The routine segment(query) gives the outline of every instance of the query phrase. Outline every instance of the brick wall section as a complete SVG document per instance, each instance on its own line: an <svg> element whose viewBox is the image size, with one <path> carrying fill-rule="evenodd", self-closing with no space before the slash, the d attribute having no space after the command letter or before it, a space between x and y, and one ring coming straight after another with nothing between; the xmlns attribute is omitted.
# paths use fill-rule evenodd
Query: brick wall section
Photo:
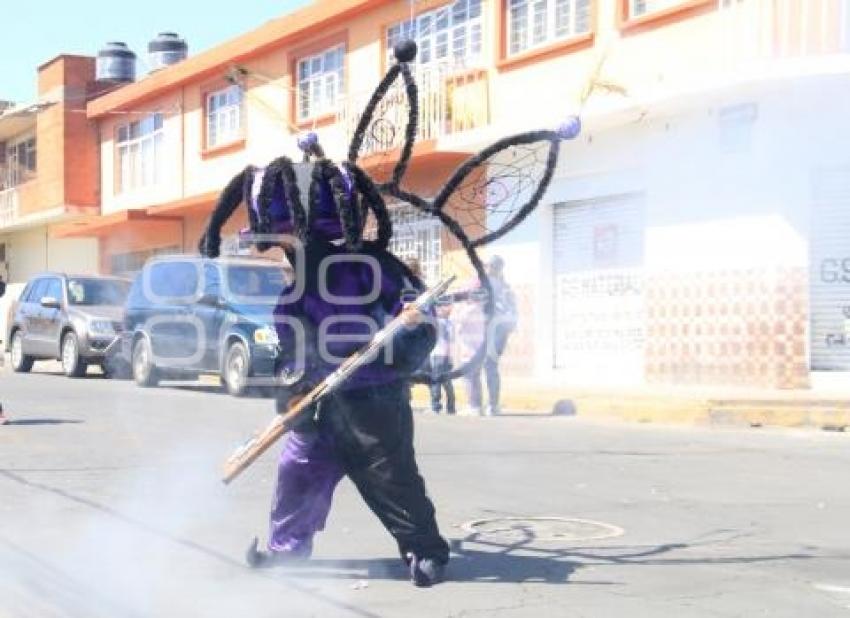
<svg viewBox="0 0 850 618"><path fill-rule="evenodd" d="M776 268L694 274L679 274L649 277L646 284L647 339L646 348L646 378L649 383L712 385L718 384L776 388L806 388L809 384L807 352L808 279L804 269Z"/></svg>

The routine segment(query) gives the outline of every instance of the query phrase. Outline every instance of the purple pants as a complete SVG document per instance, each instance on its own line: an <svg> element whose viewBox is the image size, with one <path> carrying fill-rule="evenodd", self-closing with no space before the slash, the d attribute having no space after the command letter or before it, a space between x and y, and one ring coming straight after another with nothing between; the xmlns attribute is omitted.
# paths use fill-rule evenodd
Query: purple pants
<svg viewBox="0 0 850 618"><path fill-rule="evenodd" d="M273 552L284 552L307 556L311 553L313 535L323 529L330 509L335 488L345 473L335 457L332 438L318 428L314 431L291 431L279 460L277 486L271 511L268 549Z"/></svg>

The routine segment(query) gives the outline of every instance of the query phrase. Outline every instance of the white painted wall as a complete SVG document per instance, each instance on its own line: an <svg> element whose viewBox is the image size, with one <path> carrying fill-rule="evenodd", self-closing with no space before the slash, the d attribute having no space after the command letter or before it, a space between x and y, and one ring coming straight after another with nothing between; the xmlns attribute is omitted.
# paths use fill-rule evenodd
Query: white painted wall
<svg viewBox="0 0 850 618"><path fill-rule="evenodd" d="M818 168L850 165L850 117L845 109L850 86L849 75L834 75L782 83L737 87L677 109L669 102L666 109L650 109L646 115L635 114L633 122L594 132L592 122L580 140L564 144L556 175L541 207L525 224L490 249L511 257L507 266L508 279L536 281L537 377L569 382L570 375L555 375L552 370L552 204L628 192L645 193L647 230L645 264L647 277L667 272L701 272L774 266L808 268L812 175ZM752 122L721 120L735 106L746 106L744 115L755 113Z"/></svg>
<svg viewBox="0 0 850 618"><path fill-rule="evenodd" d="M6 243L7 269L2 273L9 276L7 281L10 285L6 295L0 299L0 333L5 332L8 308L11 302L15 299L28 279L39 272L50 270L84 274L98 272L98 244L96 239L57 239L49 237L46 227L39 227L3 235L0 235L0 243ZM0 338L6 335L0 334Z"/></svg>

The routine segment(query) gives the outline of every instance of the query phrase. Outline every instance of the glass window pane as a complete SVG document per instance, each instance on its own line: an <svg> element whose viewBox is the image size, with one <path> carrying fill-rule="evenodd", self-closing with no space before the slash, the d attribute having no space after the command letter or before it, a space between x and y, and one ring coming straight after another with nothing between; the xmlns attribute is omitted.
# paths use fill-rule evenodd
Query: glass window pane
<svg viewBox="0 0 850 618"><path fill-rule="evenodd" d="M309 82L303 82L299 88L299 96L300 106L299 110L301 118L309 117L311 112L310 105L309 86Z"/></svg>
<svg viewBox="0 0 850 618"><path fill-rule="evenodd" d="M479 55L481 53L482 45L482 31L481 24L472 24L470 31L470 56L474 57Z"/></svg>
<svg viewBox="0 0 850 618"><path fill-rule="evenodd" d="M576 0L576 7L575 30L576 33L585 33L590 31L591 27L590 23L591 15L591 11L590 0Z"/></svg>
<svg viewBox="0 0 850 618"><path fill-rule="evenodd" d="M527 15L526 8L523 3L519 6L515 6L511 8L510 31L510 45L511 53L516 53L523 50L527 47ZM518 0L516 4L521 4Z"/></svg>
<svg viewBox="0 0 850 618"><path fill-rule="evenodd" d="M534 44L538 44L543 42L546 40L547 30L547 4L546 0L535 0L533 7L533 19L532 42Z"/></svg>
<svg viewBox="0 0 850 618"><path fill-rule="evenodd" d="M436 51L435 55L437 59L442 59L448 56L448 32L442 32L437 35L436 40Z"/></svg>
<svg viewBox="0 0 850 618"><path fill-rule="evenodd" d="M457 59L463 59L466 55L466 29L463 27L457 27L453 33L453 56Z"/></svg>
<svg viewBox="0 0 850 618"><path fill-rule="evenodd" d="M443 8L436 11L435 24L435 29L438 31L442 31L448 29L449 25L449 14L448 9Z"/></svg>
<svg viewBox="0 0 850 618"><path fill-rule="evenodd" d="M427 37L431 34L432 24L432 17L430 13L424 15L419 18L418 23L418 36L421 38Z"/></svg>
<svg viewBox="0 0 850 618"><path fill-rule="evenodd" d="M215 146L218 142L217 136L216 121L216 117L212 115L208 117L207 125L208 129L207 141L209 146Z"/></svg>
<svg viewBox="0 0 850 618"><path fill-rule="evenodd" d="M457 0L452 7L452 11L453 23L455 25L461 24L466 21L467 17L467 9L466 0Z"/></svg>
<svg viewBox="0 0 850 618"><path fill-rule="evenodd" d="M560 37L567 36L570 32L570 0L556 0L555 7L555 36Z"/></svg>

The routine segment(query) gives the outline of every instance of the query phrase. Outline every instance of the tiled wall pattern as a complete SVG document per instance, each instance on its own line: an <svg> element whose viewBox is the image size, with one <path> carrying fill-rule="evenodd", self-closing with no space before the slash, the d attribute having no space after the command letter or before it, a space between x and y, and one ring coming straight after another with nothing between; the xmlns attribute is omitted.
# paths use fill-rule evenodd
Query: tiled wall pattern
<svg viewBox="0 0 850 618"><path fill-rule="evenodd" d="M645 349L647 383L684 384L722 384L752 387L805 388L809 386L808 355L808 281L805 269L779 268L685 274L660 274L646 277L647 338Z"/></svg>

